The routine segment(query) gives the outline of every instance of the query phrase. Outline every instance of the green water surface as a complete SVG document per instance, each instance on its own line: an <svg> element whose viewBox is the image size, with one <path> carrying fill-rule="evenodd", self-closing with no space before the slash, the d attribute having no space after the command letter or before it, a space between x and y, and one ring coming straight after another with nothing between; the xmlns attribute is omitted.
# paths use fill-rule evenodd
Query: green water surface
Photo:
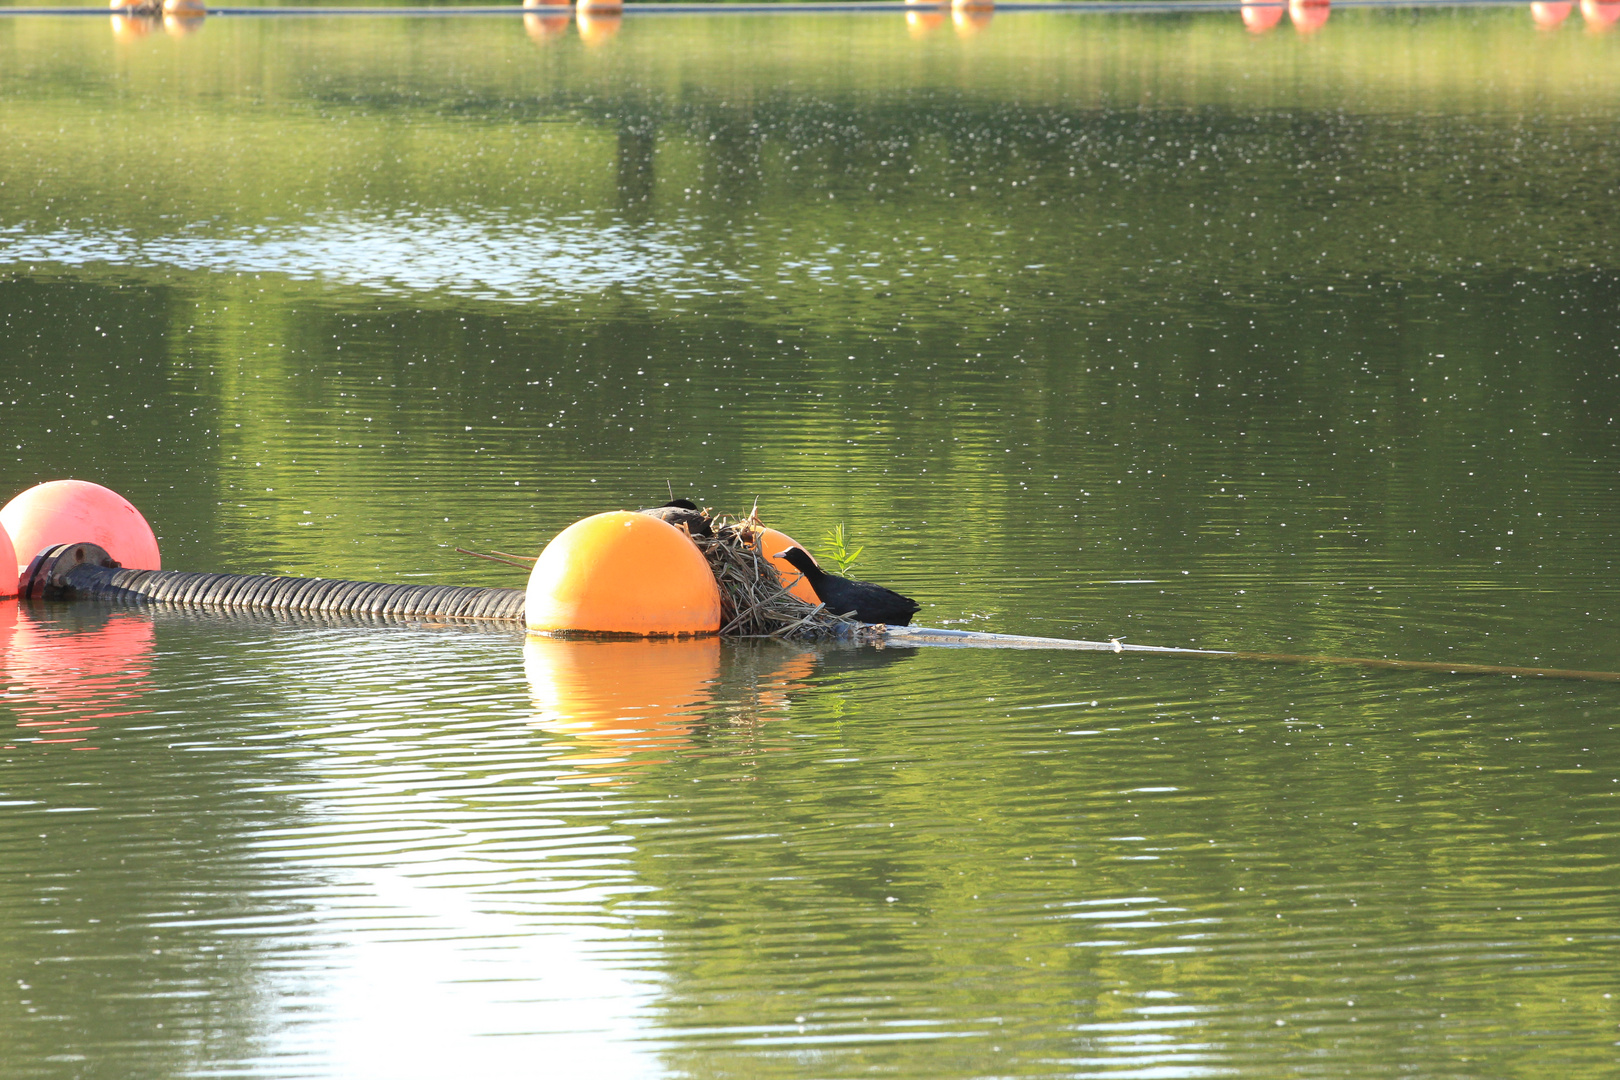
<svg viewBox="0 0 1620 1080"><path fill-rule="evenodd" d="M1521 7L1421 12L1337 10L1318 32L1247 33L1236 12L1161 16L996 14L984 24L886 16L639 16L581 27L499 18L241 19L111 27L104 17L0 18L0 497L66 475L117 488L152 520L168 568L514 586L522 573L455 554L455 546L529 553L581 515L681 496L760 516L811 545L840 522L865 550L854 572L919 598L924 626L1287 652L1620 670L1615 574L1620 395L1620 38L1579 15L1542 32ZM1620 692L1615 685L1097 655L699 643L527 642L513 631L356 626L204 612L1 604L0 623L0 1078L334 1077L1611 1077L1620 1072Z"/></svg>

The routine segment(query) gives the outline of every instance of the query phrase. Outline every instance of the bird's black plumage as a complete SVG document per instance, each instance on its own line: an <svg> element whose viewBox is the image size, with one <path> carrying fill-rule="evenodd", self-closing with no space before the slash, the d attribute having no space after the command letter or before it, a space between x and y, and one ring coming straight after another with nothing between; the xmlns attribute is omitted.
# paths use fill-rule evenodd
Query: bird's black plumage
<svg viewBox="0 0 1620 1080"><path fill-rule="evenodd" d="M853 580L823 571L803 548L793 547L772 557L784 559L801 572L830 612L837 614L853 614L860 622L905 626L921 607L916 601L878 585Z"/></svg>
<svg viewBox="0 0 1620 1080"><path fill-rule="evenodd" d="M692 501L685 499L675 499L660 506L638 511L643 514L661 519L678 528L683 526L693 535L712 536L712 528L710 518L707 512L702 510Z"/></svg>

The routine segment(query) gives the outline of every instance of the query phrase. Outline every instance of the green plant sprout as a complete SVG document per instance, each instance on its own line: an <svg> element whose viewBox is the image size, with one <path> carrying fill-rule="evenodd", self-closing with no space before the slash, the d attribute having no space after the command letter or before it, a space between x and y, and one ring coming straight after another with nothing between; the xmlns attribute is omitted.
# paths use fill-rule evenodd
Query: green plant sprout
<svg viewBox="0 0 1620 1080"><path fill-rule="evenodd" d="M864 549L864 546L849 550L845 526L840 523L823 536L819 550L815 554L819 562L835 564L837 574L847 576L851 568Z"/></svg>

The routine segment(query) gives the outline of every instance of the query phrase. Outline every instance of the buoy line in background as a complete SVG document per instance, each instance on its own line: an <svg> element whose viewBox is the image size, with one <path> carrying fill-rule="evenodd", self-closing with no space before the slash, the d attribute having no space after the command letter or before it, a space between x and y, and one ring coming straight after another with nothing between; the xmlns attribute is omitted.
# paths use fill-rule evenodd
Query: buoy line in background
<svg viewBox="0 0 1620 1080"><path fill-rule="evenodd" d="M594 515L566 528L537 557L527 589L409 585L314 578L162 571L154 532L139 511L114 491L86 481L64 480L38 484L0 508L0 600L93 600L309 616L521 626L538 635L641 638L717 637L723 627L721 589L710 561L690 533L650 514L616 511ZM835 638L882 647L997 648L1076 651L1182 658L1338 666L1441 674L1620 682L1620 672L1183 648L918 627L857 625L856 631L821 632L821 641ZM766 548L796 545L789 536L763 527L752 513L733 534L740 550L759 553L765 579L790 596ZM4 568L17 565L16 551L38 551L14 578ZM803 609L819 610L801 598L789 597ZM729 620L740 625L734 602Z"/></svg>
<svg viewBox="0 0 1620 1080"><path fill-rule="evenodd" d="M923 2L912 0L830 0L824 3L664 3L586 4L585 9L629 15L892 14L933 7L993 7L999 13L1132 14L1166 14L1188 12L1234 12L1253 7L1288 7L1288 0L1034 0L991 0ZM572 10L571 4L432 6L331 6L311 7L205 6L199 2L185 9L200 15L227 17L425 17L429 18L496 17ZM1333 0L1333 7L1407 9L1523 6L1524 0ZM153 8L144 4L125 4L102 8L75 6L0 7L0 16L31 16L139 15Z"/></svg>

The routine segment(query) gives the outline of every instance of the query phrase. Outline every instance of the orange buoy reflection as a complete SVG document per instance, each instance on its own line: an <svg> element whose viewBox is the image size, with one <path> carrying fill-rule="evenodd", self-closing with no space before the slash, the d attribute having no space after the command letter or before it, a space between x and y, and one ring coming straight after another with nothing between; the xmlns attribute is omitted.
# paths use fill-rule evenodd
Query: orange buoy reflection
<svg viewBox="0 0 1620 1080"><path fill-rule="evenodd" d="M166 33L175 37L189 36L201 28L206 16L206 0L163 0L163 25Z"/></svg>
<svg viewBox="0 0 1620 1080"><path fill-rule="evenodd" d="M131 15L115 14L110 17L111 29L115 39L127 41L144 38L161 25L159 17L149 15Z"/></svg>
<svg viewBox="0 0 1620 1080"><path fill-rule="evenodd" d="M110 720L151 712L137 704L147 688L155 636L152 623L131 614L113 614L102 624L86 628L51 624L36 620L15 601L0 601L0 672L7 687L7 703L16 715L20 734L8 737L0 733L0 743L11 747L20 743L93 750L92 734Z"/></svg>
<svg viewBox="0 0 1620 1080"><path fill-rule="evenodd" d="M571 640L529 634L524 647L525 671L541 729L621 751L675 748L685 743L696 722L696 714L710 702L720 669L720 639Z"/></svg>
<svg viewBox="0 0 1620 1080"><path fill-rule="evenodd" d="M169 35L175 37L182 37L191 35L201 29L206 17L203 14L166 13L163 17L162 21L165 32Z"/></svg>
<svg viewBox="0 0 1620 1080"><path fill-rule="evenodd" d="M617 34L623 21L622 7L616 4L606 5L580 3L576 10L576 17L580 39L588 46L598 46L606 42Z"/></svg>
<svg viewBox="0 0 1620 1080"><path fill-rule="evenodd" d="M945 20L944 3L940 0L906 0L907 8L905 16L908 32L912 38L919 39L930 33L943 24Z"/></svg>
<svg viewBox="0 0 1620 1080"><path fill-rule="evenodd" d="M1531 18L1537 27L1546 30L1555 29L1571 14L1575 7L1575 0L1554 0L1554 2L1535 2L1530 5Z"/></svg>
<svg viewBox="0 0 1620 1080"><path fill-rule="evenodd" d="M931 33L944 23L946 17L943 11L937 10L908 11L904 14L909 35L915 39L920 39Z"/></svg>
<svg viewBox="0 0 1620 1080"><path fill-rule="evenodd" d="M1242 20L1247 30L1252 33L1261 34L1270 30L1278 24L1287 10L1285 6L1280 3L1263 5L1251 4L1242 5L1240 11Z"/></svg>
<svg viewBox="0 0 1620 1080"><path fill-rule="evenodd" d="M807 651L790 655L775 665L766 677L755 682L752 696L737 711L737 718L745 722L757 721L765 711L785 712L790 703L788 694L804 687L803 681L814 673L818 659L816 653Z"/></svg>
<svg viewBox="0 0 1620 1080"><path fill-rule="evenodd" d="M1581 11L1588 30L1595 33L1606 32L1620 17L1620 2L1602 2L1602 0L1581 0Z"/></svg>
<svg viewBox="0 0 1620 1080"><path fill-rule="evenodd" d="M1330 0L1290 0L1288 8L1290 19L1297 32L1301 34L1308 34L1316 32L1328 21L1330 14Z"/></svg>
<svg viewBox="0 0 1620 1080"><path fill-rule="evenodd" d="M544 44L564 34L571 20L571 14L546 15L527 13L523 17L523 23L527 34L534 42Z"/></svg>
<svg viewBox="0 0 1620 1080"><path fill-rule="evenodd" d="M526 33L536 43L545 43L562 35L566 30L572 17L572 9L560 0L523 0L523 6L526 10L523 20Z"/></svg>
<svg viewBox="0 0 1620 1080"><path fill-rule="evenodd" d="M994 14L994 7L990 0L956 0L952 8L952 23L958 38L968 38L980 34L989 26Z"/></svg>

